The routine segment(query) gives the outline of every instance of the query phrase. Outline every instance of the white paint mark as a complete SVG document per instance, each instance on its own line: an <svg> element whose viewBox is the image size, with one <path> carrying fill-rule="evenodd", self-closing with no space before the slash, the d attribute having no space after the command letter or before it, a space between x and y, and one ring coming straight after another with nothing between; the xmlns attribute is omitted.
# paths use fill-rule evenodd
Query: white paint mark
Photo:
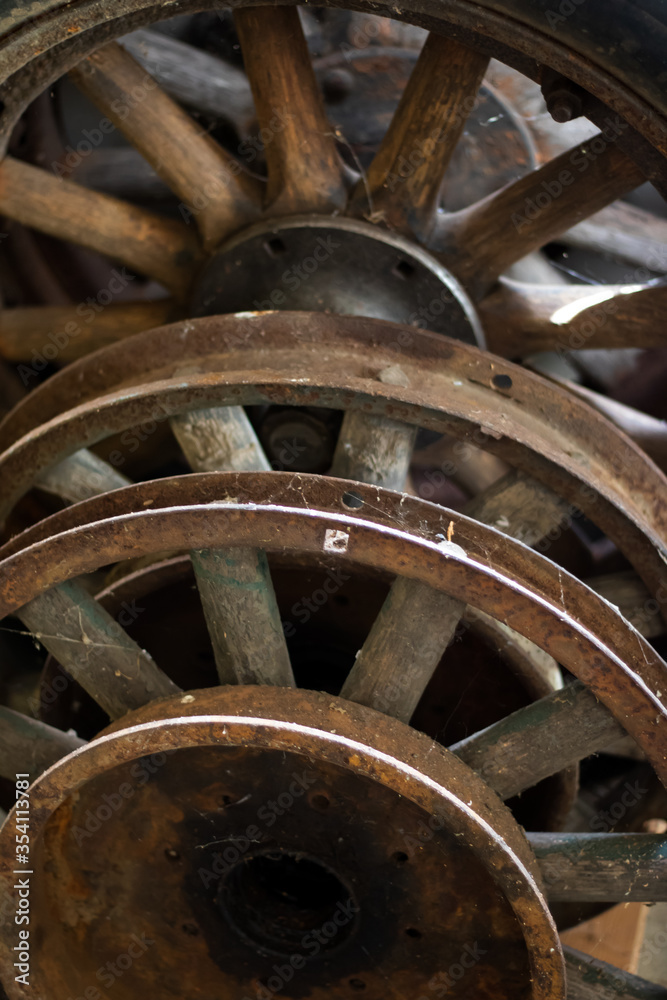
<svg viewBox="0 0 667 1000"><path fill-rule="evenodd" d="M346 552L349 544L349 535L347 532L335 529L326 529L323 550L325 551Z"/></svg>

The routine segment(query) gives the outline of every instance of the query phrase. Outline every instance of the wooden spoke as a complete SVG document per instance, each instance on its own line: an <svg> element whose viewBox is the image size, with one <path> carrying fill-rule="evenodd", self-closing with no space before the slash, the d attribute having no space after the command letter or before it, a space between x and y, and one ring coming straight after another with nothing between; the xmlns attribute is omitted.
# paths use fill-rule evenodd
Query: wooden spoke
<svg viewBox="0 0 667 1000"><path fill-rule="evenodd" d="M120 44L151 73L163 89L182 105L201 112L210 118L230 122L241 138L249 132L255 115L251 91L245 73L228 62L160 32L141 28L120 39Z"/></svg>
<svg viewBox="0 0 667 1000"><path fill-rule="evenodd" d="M427 39L389 127L366 176L360 180L353 194L353 204L373 221L385 221L392 229L424 237L433 226L444 175L474 103L490 58L451 39L432 33Z"/></svg>
<svg viewBox="0 0 667 1000"><path fill-rule="evenodd" d="M663 318L667 302L667 283L659 283L643 287L639 285L611 286L538 286L501 279L497 288L480 303L480 313L490 351L511 358L522 358L534 353L547 350L568 351L582 349L628 347L644 348L661 347L665 344Z"/></svg>
<svg viewBox="0 0 667 1000"><path fill-rule="evenodd" d="M114 42L95 52L75 68L70 74L81 91L88 96L141 153L189 211L183 215L188 222L193 214L206 249L212 249L223 239L257 217L261 203L261 184L244 172L240 163L223 149L169 97L123 47Z"/></svg>
<svg viewBox="0 0 667 1000"><path fill-rule="evenodd" d="M405 722L409 721L433 673L453 636L464 609L463 603L419 582L399 577L394 583L341 691L341 697L369 706Z"/></svg>
<svg viewBox="0 0 667 1000"><path fill-rule="evenodd" d="M191 556L214 653L220 682L224 684L261 684L294 687L294 678L265 552L243 548L224 551L208 550L192 551Z"/></svg>
<svg viewBox="0 0 667 1000"><path fill-rule="evenodd" d="M450 747L466 763L481 775L490 786L504 799L508 799L589 755L599 751L625 735L624 730L607 709L578 681L516 712L484 730Z"/></svg>
<svg viewBox="0 0 667 1000"><path fill-rule="evenodd" d="M171 418L171 426L192 469L197 472L220 471L271 471L271 466L243 407L231 406L190 412Z"/></svg>
<svg viewBox="0 0 667 1000"><path fill-rule="evenodd" d="M463 512L468 516L498 529L530 546L536 545L548 532L562 523L568 516L568 505L547 487L521 472L511 471L466 505Z"/></svg>
<svg viewBox="0 0 667 1000"><path fill-rule="evenodd" d="M640 185L644 179L642 171L615 143L600 133L593 140L585 142L472 206L444 219L440 233L434 236L433 245L443 260L478 299L509 266Z"/></svg>
<svg viewBox="0 0 667 1000"><path fill-rule="evenodd" d="M172 300L167 298L158 301L117 302L95 309L87 305L23 307L0 311L0 355L9 361L18 362L30 360L33 350L39 354L46 346L54 345L58 350L56 362L67 363L114 342L151 328L162 325L175 317L175 306Z"/></svg>
<svg viewBox="0 0 667 1000"><path fill-rule="evenodd" d="M567 985L567 1000L667 1000L667 989L663 986L656 985L607 963L600 961L566 946L564 950L566 963Z"/></svg>
<svg viewBox="0 0 667 1000"><path fill-rule="evenodd" d="M0 776L14 782L17 773L28 772L32 781L58 760L85 744L86 741L71 733L64 732L6 707L0 705Z"/></svg>
<svg viewBox="0 0 667 1000"><path fill-rule="evenodd" d="M288 214L302 212L330 212L344 208L346 197L341 164L336 147L334 132L328 121L296 7L253 7L235 10L234 18L254 98L258 121L262 132L268 175L266 203L273 214Z"/></svg>
<svg viewBox="0 0 667 1000"><path fill-rule="evenodd" d="M73 503L132 484L131 480L120 473L111 465L87 449L81 449L41 475L35 484L40 488Z"/></svg>
<svg viewBox="0 0 667 1000"><path fill-rule="evenodd" d="M0 165L0 213L25 225L52 236L75 243L113 258L142 274L154 278L179 295L184 295L189 285L197 259L198 243L195 232L180 222L163 218L126 203L87 189L23 162L7 157Z"/></svg>
<svg viewBox="0 0 667 1000"><path fill-rule="evenodd" d="M405 486L416 435L416 428L395 420L348 410L343 419L333 460L331 475L373 484L395 490L402 490Z"/></svg>
<svg viewBox="0 0 667 1000"><path fill-rule="evenodd" d="M412 580L397 578L341 691L341 696L377 709L408 722L432 675L454 634L465 609L461 602ZM511 472L473 501L466 512L515 536L524 536L528 544L534 544L567 515L563 502L545 487L518 473ZM544 671L558 670L554 660L541 652L506 628L502 638L504 646L511 647L516 639L517 659L528 657ZM482 632L493 629L494 639L500 639L499 630L484 617L473 612L473 619ZM372 472L366 480L372 482Z"/></svg>
<svg viewBox="0 0 667 1000"><path fill-rule="evenodd" d="M528 839L539 862L549 901L594 902L658 902L667 900L667 838L660 834L612 833L528 833Z"/></svg>
<svg viewBox="0 0 667 1000"><path fill-rule="evenodd" d="M18 611L17 615L43 645L113 719L158 698L174 695L180 690L155 664L152 659L78 582L70 581L60 585L34 599Z"/></svg>
<svg viewBox="0 0 667 1000"><path fill-rule="evenodd" d="M226 551L208 550L193 551L191 556L221 684L263 684L294 686L294 678L265 552L246 548L237 548ZM270 471L270 466L259 441L242 407L223 407L209 410L191 412L172 419L172 427L193 471Z"/></svg>
<svg viewBox="0 0 667 1000"><path fill-rule="evenodd" d="M645 210L623 202L617 202L601 210L562 235L562 242L567 245L594 252L607 253L627 262L660 273L667 272L667 221Z"/></svg>

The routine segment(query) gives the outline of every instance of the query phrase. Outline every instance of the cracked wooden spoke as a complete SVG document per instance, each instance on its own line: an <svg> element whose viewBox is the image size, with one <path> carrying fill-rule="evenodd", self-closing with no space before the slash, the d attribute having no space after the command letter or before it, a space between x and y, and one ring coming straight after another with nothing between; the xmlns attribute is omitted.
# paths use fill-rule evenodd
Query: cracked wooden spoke
<svg viewBox="0 0 667 1000"><path fill-rule="evenodd" d="M433 244L442 260L473 293L480 297L509 266L632 190L645 180L642 171L617 145L601 133L472 206L445 218L439 233L434 235Z"/></svg>
<svg viewBox="0 0 667 1000"><path fill-rule="evenodd" d="M403 490L408 473L416 435L416 428L407 424L387 418L348 410L343 418L331 469L331 475L346 479L369 483L393 490Z"/></svg>
<svg viewBox="0 0 667 1000"><path fill-rule="evenodd" d="M226 684L268 684L280 686L294 686L293 674L266 556L263 551L250 548L237 548L226 550L201 550L192 552L191 557L214 654L220 682ZM190 412L171 419L171 425L193 471L270 471L270 465L243 407L221 407L208 410Z"/></svg>
<svg viewBox="0 0 667 1000"><path fill-rule="evenodd" d="M70 74L81 91L88 96L141 153L158 174L191 212L200 231L205 248L212 249L225 237L259 216L262 190L259 182L245 173L240 163L223 149L163 91L141 65L119 44L111 43L88 57ZM136 95L146 95L140 100Z"/></svg>
<svg viewBox="0 0 667 1000"><path fill-rule="evenodd" d="M564 950L567 978L567 1000L667 1000L667 989L663 986L653 984L621 969L565 946Z"/></svg>
<svg viewBox="0 0 667 1000"><path fill-rule="evenodd" d="M626 347L649 348L664 346L664 316L667 305L667 283L658 283L643 287L639 285L577 286L553 286L525 284L502 277L496 289L481 302L479 308L489 350L509 358L523 358L539 351Z"/></svg>
<svg viewBox="0 0 667 1000"><path fill-rule="evenodd" d="M32 781L54 763L87 742L72 733L67 733L4 706L0 706L0 776L15 781L17 773L29 772Z"/></svg>
<svg viewBox="0 0 667 1000"><path fill-rule="evenodd" d="M32 351L41 352L45 345L54 344L58 350L56 362L67 363L116 341L166 323L173 317L175 306L172 300L167 298L155 301L113 302L97 310L87 305L20 307L0 311L0 356L9 361L20 362L31 358ZM33 384L28 374L28 388Z"/></svg>
<svg viewBox="0 0 667 1000"><path fill-rule="evenodd" d="M117 718L155 699L176 694L180 689L156 665L150 655L141 648L97 601L75 580L60 585L32 600L16 613L19 618L40 642L113 719Z"/></svg>
<svg viewBox="0 0 667 1000"><path fill-rule="evenodd" d="M409 721L432 675L453 636L464 609L463 603L420 582L400 577L394 583L341 691L341 697L366 705L405 722Z"/></svg>
<svg viewBox="0 0 667 1000"><path fill-rule="evenodd" d="M255 103L258 121L263 134L268 177L266 204L273 215L303 212L330 212L344 207L346 196L341 164L332 127L328 121L296 7L254 7L235 10L234 18Z"/></svg>
<svg viewBox="0 0 667 1000"><path fill-rule="evenodd" d="M114 468L111 464L100 458L88 449L81 449L46 471L37 479L36 484L40 489L73 503L129 485L132 481Z"/></svg>
<svg viewBox="0 0 667 1000"><path fill-rule="evenodd" d="M407 234L427 235L433 224L444 175L470 113L490 58L451 39L432 33L427 39L389 127L365 177L359 181L353 194L354 206L374 221L383 220L392 228Z"/></svg>
<svg viewBox="0 0 667 1000"><path fill-rule="evenodd" d="M198 242L195 232L182 223L158 216L124 202L87 189L26 163L7 157L0 165L0 214L48 235L81 245L118 261L141 274L154 278L179 295L184 295L192 277L198 253Z"/></svg>
<svg viewBox="0 0 667 1000"><path fill-rule="evenodd" d="M633 833L528 833L528 839L539 863L548 899L552 901L591 902L658 902L667 900L667 838L661 834Z"/></svg>
<svg viewBox="0 0 667 1000"><path fill-rule="evenodd" d="M240 405L188 412L170 419L171 427L192 469L197 472L224 471L271 471L271 466L244 409Z"/></svg>
<svg viewBox="0 0 667 1000"><path fill-rule="evenodd" d="M626 734L623 727L581 682L577 681L565 688L513 713L506 718L449 748L478 773L504 799L508 799L593 753L600 751Z"/></svg>

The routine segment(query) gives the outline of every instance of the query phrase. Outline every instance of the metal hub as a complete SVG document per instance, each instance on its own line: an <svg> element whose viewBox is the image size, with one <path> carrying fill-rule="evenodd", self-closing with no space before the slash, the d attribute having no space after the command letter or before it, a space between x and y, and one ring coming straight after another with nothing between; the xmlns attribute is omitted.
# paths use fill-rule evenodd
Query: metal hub
<svg viewBox="0 0 667 1000"><path fill-rule="evenodd" d="M264 222L250 228L223 245L208 261L195 287L192 310L196 316L270 310L306 310L384 319L443 334L484 347L484 336L472 303L457 279L433 257L408 240L364 222L345 218L300 216Z"/></svg>

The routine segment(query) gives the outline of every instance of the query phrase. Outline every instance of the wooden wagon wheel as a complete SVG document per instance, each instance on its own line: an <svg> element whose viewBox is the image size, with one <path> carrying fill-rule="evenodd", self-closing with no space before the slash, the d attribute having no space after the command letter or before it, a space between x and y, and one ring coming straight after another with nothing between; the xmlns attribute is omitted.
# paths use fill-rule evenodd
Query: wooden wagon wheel
<svg viewBox="0 0 667 1000"><path fill-rule="evenodd" d="M80 89L97 103L110 127L120 129L179 198L182 219L168 219L53 176L50 172L6 156L0 174L0 212L8 218L61 239L93 249L162 284L175 296L175 305L111 304L82 320L77 310L7 311L3 318L5 352L20 359L20 340L29 328L31 344L42 330L46 360L97 343L115 328L124 334L171 315L175 318L203 308L196 277L205 263L211 280L230 275L228 252L242 258L241 287L234 289L246 310L267 290L251 286L270 265L273 241L282 271L299 268L305 252L295 233L296 220L308 215L311 243L336 237L343 219L356 220L358 239L343 241L351 254L346 276L361 273L366 283L364 313L382 316L383 297L425 276L445 292L448 273L464 287L492 351L515 358L543 349L662 344L658 318L665 299L664 285L648 282L645 267L628 274L626 285L593 292L582 286L543 288L500 279L511 265L649 179L663 184L661 153L667 149L664 122L649 98L630 91L620 67L615 78L608 66L596 66L531 23L530 10L521 31L488 8L473 15L466 4L453 3L441 14L417 16L406 8L401 15L433 27L382 145L366 174L356 177L340 160L336 136L329 125L295 7L236 8L234 16L265 147L267 182L249 174L243 161L216 145L117 42L103 42L155 17L155 7L138 0L120 10L100 2L74 21L68 9L49 10L48 25L28 24L5 42L4 133L38 89L69 69ZM582 113L600 125L600 133L476 204L448 215L438 211L439 190L492 54L540 82L558 122ZM418 324L438 328L442 314L429 309L433 293L418 301L414 287L405 287L390 318L403 319L414 312ZM308 280L293 294L282 284L268 289L273 307L311 308ZM350 311L350 301L328 288L335 311ZM208 311L228 311L230 284ZM367 278L385 272L373 294ZM592 61L611 60L600 45ZM60 344L48 339L56 325Z"/></svg>
<svg viewBox="0 0 667 1000"><path fill-rule="evenodd" d="M530 835L533 857L499 801L630 732L664 781L666 775L664 662L612 607L543 557L495 530L432 504L359 484L359 506L350 510L346 481L265 473L199 476L199 496L183 478L133 487L82 504L77 527L38 525L0 564L2 615L17 611L37 636L50 632L57 614L61 641L84 651L67 664L118 724L87 747L70 735L3 709L3 771L31 759L32 778L70 751L74 754L36 781L31 794L44 914L56 906L63 916L44 925L38 987L82 990L97 956L115 948L129 927L160 943L125 979L126 995L147 986L174 991L172 965L182 961L183 941L193 936L197 961L186 975L187 987L260 989L278 959L298 953L302 938L327 921L319 905L300 897L259 921L254 906L270 914L281 883L306 856L305 875L331 887L324 909L360 896L359 921L318 961L303 964L303 983L344 997L361 981L369 996L416 974L422 992L442 969L445 952L454 964L469 938L507 942L504 948L453 989L463 996L473 980L479 994L565 997L559 944L539 890L554 900L656 899L667 895L664 837L653 835ZM398 720L408 717L430 674L435 633L445 645L443 620L465 604L505 622L552 654L579 678L575 683L451 748L472 770L457 771L445 752ZM259 552L294 550L337 562L367 564L398 575L339 698L295 691L274 598ZM75 581L81 572L171 545L191 548L221 681L242 686L184 694ZM221 888L215 876L201 889L219 841L240 843L259 802L255 789L278 795L285 773L262 756L274 748L318 772L311 795L301 804L317 816L310 829L302 810L242 854ZM383 787L396 772L403 775L402 796L415 803L410 781L437 783L439 832L426 836L423 811L388 822L379 854L339 858L338 823L351 822L349 796L363 794L357 817L374 824L373 811L389 806L383 791L352 792L362 773ZM443 868L435 859L461 837L483 861L516 915L493 904L450 909L437 903L448 881L425 887ZM120 832L110 801L137 759L189 746L215 747L167 764L145 793L134 793ZM385 885L385 856L411 876L380 927L370 930L374 871ZM638 987L618 970L593 971L571 956L568 996L579 997L591 975L599 975L598 996ZM128 846L116 854L117 837L139 838L150 830L152 862L138 869ZM2 833L4 890L11 894L17 853L11 821ZM245 747L220 785L220 742ZM406 922L425 947L392 943L394 929ZM374 934L384 962L364 958L366 933ZM449 815L452 789L468 819L464 828ZM157 825L148 815L163 794L171 804ZM208 493L230 495L240 491L242 501L200 502ZM318 730L340 748L332 756L318 749ZM465 889L486 899L489 874ZM443 952L453 913L462 931ZM386 690L393 690L387 721L374 705L387 706ZM248 810L223 807L246 801L238 789L248 789ZM80 889L73 899L64 886L75 876ZM430 897L438 907L443 926L428 911ZM5 971L11 968L11 949L4 944ZM148 491L154 503L136 513ZM109 823L96 825L100 804ZM119 902L99 910L101 896ZM4 972L10 997L19 992ZM347 819L334 812L347 801ZM74 509L57 516L65 526ZM497 850L515 853L500 863ZM475 863L462 865L471 880ZM416 927L416 912L430 923ZM235 715L245 728L236 736Z"/></svg>

